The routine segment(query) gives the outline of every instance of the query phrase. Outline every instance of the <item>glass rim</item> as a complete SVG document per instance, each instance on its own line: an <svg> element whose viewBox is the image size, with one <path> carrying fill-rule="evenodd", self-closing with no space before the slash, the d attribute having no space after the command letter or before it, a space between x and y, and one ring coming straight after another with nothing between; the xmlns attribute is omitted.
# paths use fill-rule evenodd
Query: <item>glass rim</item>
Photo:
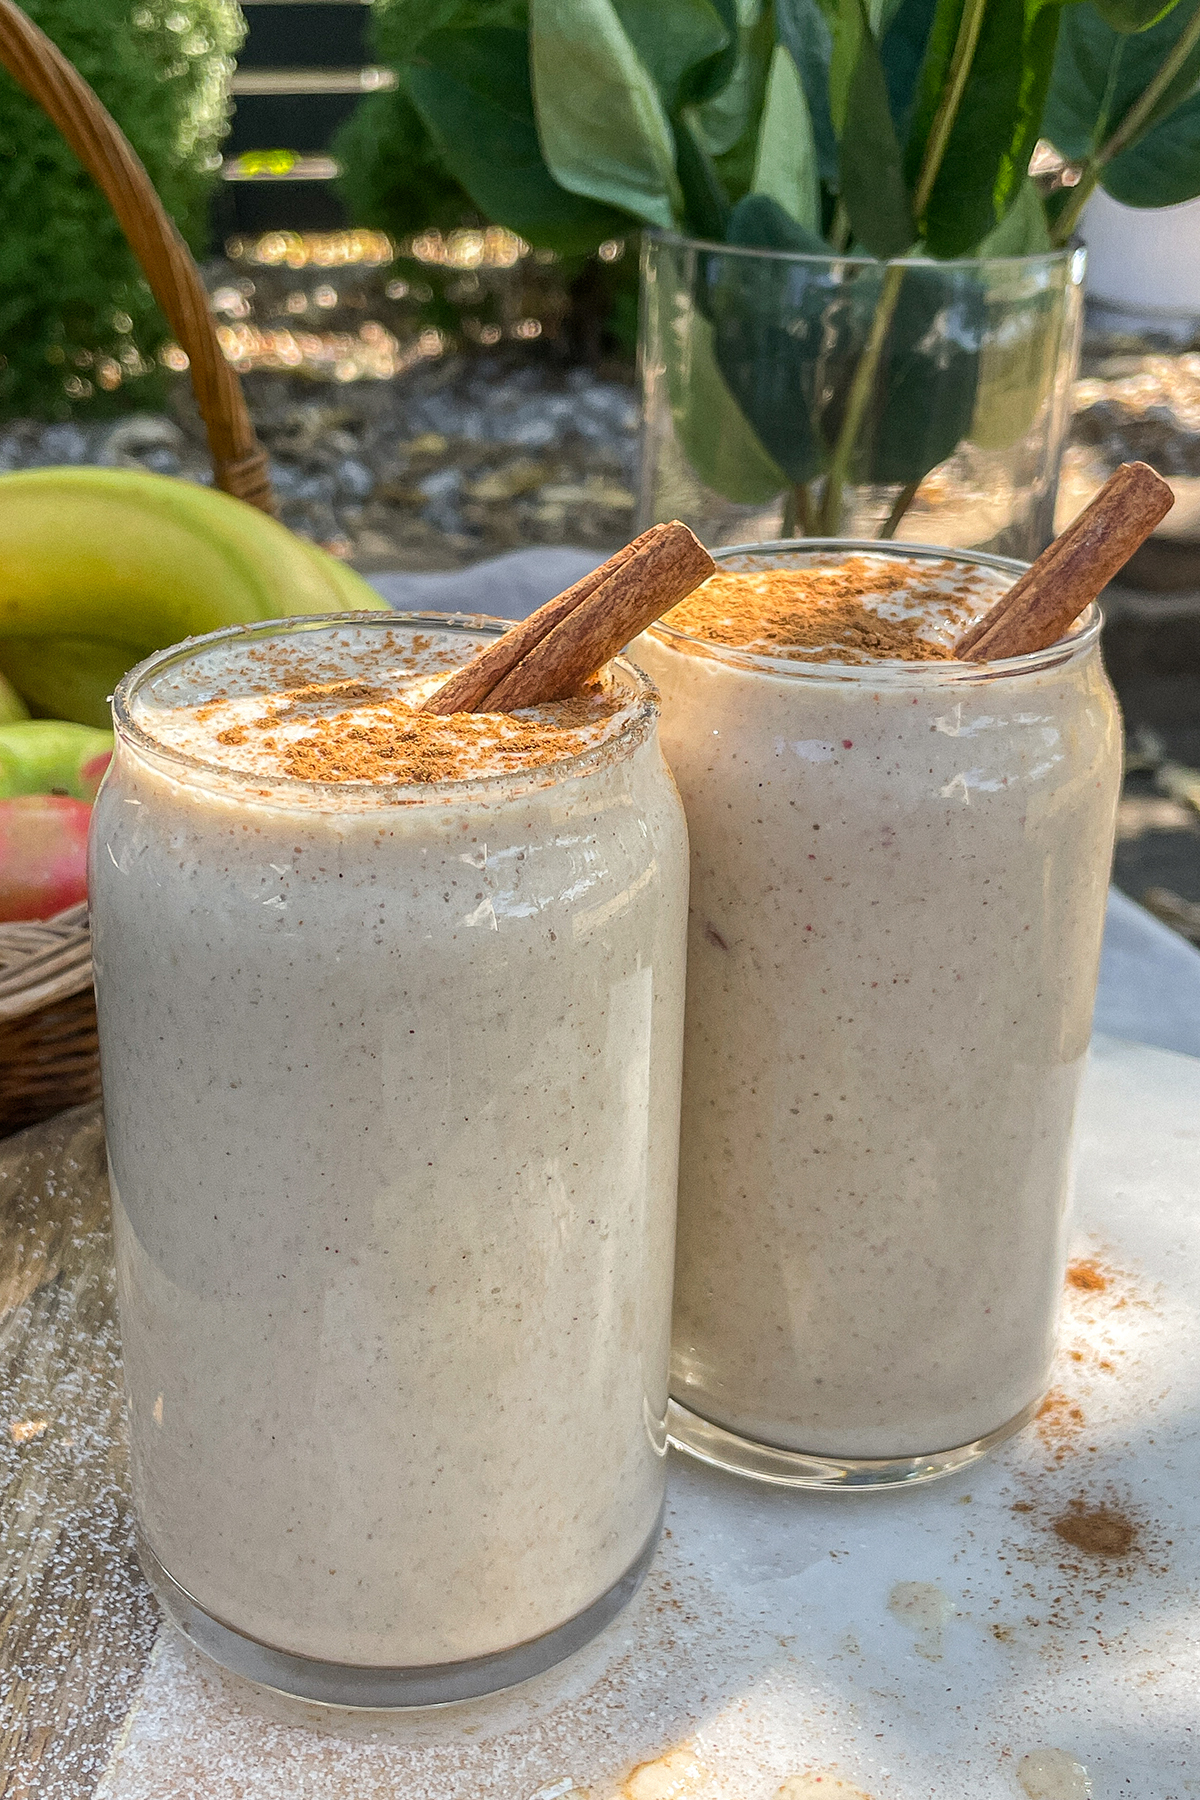
<svg viewBox="0 0 1200 1800"><path fill-rule="evenodd" d="M880 659L864 663L806 662L795 656L774 656L748 647L721 645L669 624L665 618L654 621L646 631L664 641L672 639L722 661L749 671L800 680L908 687L966 684L1014 678L1055 667L1093 649L1099 637L1104 616L1094 600L1066 634L1044 649L989 662L963 662L948 658L923 661ZM954 547L870 539L812 538L767 540L757 543L721 547L709 551L718 565L736 556L801 556L809 552L884 555L932 561L950 560L971 566L995 569L1019 578L1030 564L989 552L961 550Z"/></svg>
<svg viewBox="0 0 1200 1800"><path fill-rule="evenodd" d="M1086 254L1084 245L1073 244L1017 256L964 257L943 259L931 257L909 256L881 259L862 254L840 253L830 248L828 253L793 251L766 247L734 245L655 227L648 227L643 231L647 245L689 249L738 257L757 258L818 266L836 265L883 270L890 268L952 270L992 268L1012 270L1021 267L1064 265L1070 267L1073 259Z"/></svg>
<svg viewBox="0 0 1200 1800"><path fill-rule="evenodd" d="M660 696L653 679L623 655L609 662L629 689L629 713L612 733L566 756L525 768L431 782L319 782L289 775L249 771L210 761L155 739L132 715L131 706L147 683L165 669L182 664L216 645L289 637L347 625L443 632L474 637L499 637L519 622L481 614L370 610L301 615L227 626L156 651L129 670L117 685L111 700L115 734L145 758L158 762L200 786L216 788L251 801L317 798L325 811L354 810L371 803L393 806L442 803L474 797L483 799L505 788L521 793L583 776L616 749L624 762L644 740L660 713Z"/></svg>

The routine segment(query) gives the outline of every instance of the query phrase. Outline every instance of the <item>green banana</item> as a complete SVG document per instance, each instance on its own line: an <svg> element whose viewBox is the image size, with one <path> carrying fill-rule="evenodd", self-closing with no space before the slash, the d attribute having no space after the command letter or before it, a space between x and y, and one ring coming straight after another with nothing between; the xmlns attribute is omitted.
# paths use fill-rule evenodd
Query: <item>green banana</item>
<svg viewBox="0 0 1200 1800"><path fill-rule="evenodd" d="M0 726L0 798L6 799L20 795L53 793L89 801L93 799L114 745L112 730L94 730L82 724L49 719L25 720Z"/></svg>
<svg viewBox="0 0 1200 1800"><path fill-rule="evenodd" d="M29 718L29 708L15 687L4 677L0 675L0 724L5 724Z"/></svg>
<svg viewBox="0 0 1200 1800"><path fill-rule="evenodd" d="M110 698L122 676L158 646L111 643L100 639L49 637L0 639L0 667L14 688L28 701L31 709L42 718L70 720L99 729L111 724Z"/></svg>
<svg viewBox="0 0 1200 1800"><path fill-rule="evenodd" d="M348 610L379 610L387 605L374 588L348 564L336 558L311 540L296 537L296 541L316 563L339 594L341 606Z"/></svg>
<svg viewBox="0 0 1200 1800"><path fill-rule="evenodd" d="M108 718L107 697L124 671L152 651L233 623L346 610L387 610L385 601L352 570L266 515L216 490L148 473L84 467L38 469L0 476L0 670L39 711L100 727Z"/></svg>

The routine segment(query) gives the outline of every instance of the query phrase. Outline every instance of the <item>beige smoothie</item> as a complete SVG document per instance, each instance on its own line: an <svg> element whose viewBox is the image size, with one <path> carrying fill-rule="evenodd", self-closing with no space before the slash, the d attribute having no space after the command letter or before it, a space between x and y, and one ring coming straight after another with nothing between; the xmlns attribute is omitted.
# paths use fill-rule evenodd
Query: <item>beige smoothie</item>
<svg viewBox="0 0 1200 1800"><path fill-rule="evenodd" d="M646 1562L662 1509L687 878L684 818L657 741L655 695L638 672L618 662L584 698L512 715L431 716L414 707L485 640L489 628L367 617L224 633L143 664L118 694L116 760L96 807L92 851L93 928L136 1500L150 1576L178 1622L234 1667L319 1698L407 1701L482 1692L544 1667L606 1621ZM282 1655L277 1667L238 1660L241 1637ZM342 1669L307 1685L288 1657ZM402 1678L452 1664L446 1681ZM363 1669L402 1677L355 1685Z"/></svg>
<svg viewBox="0 0 1200 1800"><path fill-rule="evenodd" d="M663 743L684 799L692 848L691 913L672 1390L684 1443L711 1425L741 1441L823 1459L902 1461L954 1450L1018 1422L1046 1388L1063 1267L1071 1122L1091 1018L1119 779L1119 718L1089 621L1054 649L1004 664L956 663L949 647L1013 580L1016 569L915 554L897 551L742 554L639 641L635 654L663 692Z"/></svg>

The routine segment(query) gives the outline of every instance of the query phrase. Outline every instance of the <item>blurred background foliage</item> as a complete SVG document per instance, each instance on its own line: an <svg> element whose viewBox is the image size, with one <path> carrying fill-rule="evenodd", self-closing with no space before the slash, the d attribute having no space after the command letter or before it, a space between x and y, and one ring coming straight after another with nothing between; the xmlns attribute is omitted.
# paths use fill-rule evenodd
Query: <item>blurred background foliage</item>
<svg viewBox="0 0 1200 1800"><path fill-rule="evenodd" d="M170 336L107 202L42 111L0 69L0 415L67 418L77 411L120 411L161 402L164 376L158 355ZM234 0L23 0L24 8L86 77L129 137L173 218L197 254L208 247L208 203L226 122L228 73L245 26Z"/></svg>
<svg viewBox="0 0 1200 1800"><path fill-rule="evenodd" d="M385 231L396 241L429 225L445 230L482 223L478 208L447 168L422 119L403 87L366 97L330 147L342 170L340 189L353 223ZM367 40L380 65L401 65L423 37L456 13L457 0L374 0ZM478 9L492 24L515 25L521 23L522 0L486 0Z"/></svg>
<svg viewBox="0 0 1200 1800"><path fill-rule="evenodd" d="M446 158L402 83L395 89L366 96L330 147L341 169L339 188L352 223L386 232L397 245L429 225L446 232L485 225L489 218L451 171ZM623 236L635 222L611 210L595 207L577 245L536 235L531 241L554 252L567 297L558 340L568 357L592 362L610 351L632 356L637 334L637 257L597 259L592 253L603 239ZM400 70L417 54L423 39L447 27L526 30L528 14L527 0L374 0L367 37L379 64ZM455 307L435 301L428 313L430 325L452 331L456 323Z"/></svg>
<svg viewBox="0 0 1200 1800"><path fill-rule="evenodd" d="M995 254L1031 251L1070 231L1092 182L1140 205L1166 204L1200 189L1200 0L1012 0L373 0L371 7L325 9L363 16L367 41L359 53L396 84L366 92L324 151L335 179L323 187L334 221L387 234L396 267L380 274L372 315L391 330L390 291L406 285L405 329L439 331L447 347L492 342L503 319L490 301L465 305L457 270L409 266L419 234L507 226L533 248L544 347L577 362L633 353L637 311L636 233L647 222L746 245L891 254L914 241L939 256L983 245ZM0 72L0 416L64 417L162 404L169 335L105 202L42 113ZM196 254L239 241L249 251L263 225L239 233L230 199L251 187L222 181L220 206L210 206L229 112L229 80L246 25L235 0L28 0L27 9L86 76L123 126ZM981 46L946 136L941 172L924 197L909 165L931 130L931 105L950 88L950 49L974 42ZM1049 193L1022 178L1037 119L1074 167L1074 185ZM263 281L239 268L210 266L215 287L241 281L251 316L265 326ZM271 228L306 230L305 220L283 216L303 184L258 187L279 197ZM249 140L250 158L295 162L295 144ZM1134 119L1162 65L1179 62L1145 118ZM258 15L317 14L321 7L256 6ZM238 130L248 131L251 101L239 100ZM239 146L231 139L224 174L233 178ZM297 91L295 122L310 101Z"/></svg>

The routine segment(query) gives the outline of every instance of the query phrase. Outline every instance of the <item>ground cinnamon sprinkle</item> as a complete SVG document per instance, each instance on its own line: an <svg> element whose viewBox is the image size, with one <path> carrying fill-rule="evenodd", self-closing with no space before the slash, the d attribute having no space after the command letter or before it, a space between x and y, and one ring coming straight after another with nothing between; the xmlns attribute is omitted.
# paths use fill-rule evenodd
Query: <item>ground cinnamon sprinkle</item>
<svg viewBox="0 0 1200 1800"><path fill-rule="evenodd" d="M611 736L613 724L629 708L629 692L595 677L575 697L510 713L458 713L445 717L418 710L447 658L420 658L435 663L431 670L406 666L380 669L378 655L367 674L319 679L307 668L298 680L284 657L267 666L279 684L257 694L234 694L177 710L165 736L198 757L239 772L270 778L281 775L312 783L430 784L517 773L575 757ZM158 731L173 717L170 710L157 715Z"/></svg>
<svg viewBox="0 0 1200 1800"><path fill-rule="evenodd" d="M281 772L299 780L327 783L434 783L530 769L578 754L619 711L624 701L594 683L579 697L514 714L458 714L442 717L420 711L392 688L355 679L311 682L263 697L261 715L216 732L217 743L273 752Z"/></svg>
<svg viewBox="0 0 1200 1800"><path fill-rule="evenodd" d="M303 716L305 712L334 700L350 704L372 704L386 701L392 697L392 690L387 687L372 684L356 677L323 682L310 682L287 690L274 698L268 722L275 723L298 716Z"/></svg>
<svg viewBox="0 0 1200 1800"><path fill-rule="evenodd" d="M1061 1539L1088 1554L1109 1558L1125 1558L1138 1546L1138 1525L1116 1506L1104 1503L1089 1505L1086 1500L1077 1499L1053 1523L1053 1530Z"/></svg>
<svg viewBox="0 0 1200 1800"><path fill-rule="evenodd" d="M280 760L288 776L312 782L372 782L425 783L469 779L483 774L513 772L540 766L577 754L581 747L576 725L561 716L577 702L540 710L560 715L557 721L523 718L516 715L458 714L443 717L416 711L397 700L372 707L369 716L336 716L315 721L311 734L279 745Z"/></svg>
<svg viewBox="0 0 1200 1800"><path fill-rule="evenodd" d="M1086 1292L1099 1292L1106 1291L1110 1284L1110 1279L1095 1257L1073 1261L1068 1267L1066 1277L1067 1285L1076 1290Z"/></svg>
<svg viewBox="0 0 1200 1800"><path fill-rule="evenodd" d="M1062 1464L1070 1453L1078 1448L1081 1436L1086 1424L1086 1419L1082 1408L1059 1389L1052 1389L1045 1397L1036 1415L1037 1429L1042 1442L1052 1454L1056 1464Z"/></svg>
<svg viewBox="0 0 1200 1800"><path fill-rule="evenodd" d="M707 641L732 647L754 647L812 662L836 661L856 664L878 660L950 660L954 640L996 595L985 592L982 581L952 561L931 564L851 556L830 565L721 572L710 578L665 617L668 624ZM891 616L877 609L890 600L905 607L903 616ZM947 629L945 643L921 634L937 624Z"/></svg>

